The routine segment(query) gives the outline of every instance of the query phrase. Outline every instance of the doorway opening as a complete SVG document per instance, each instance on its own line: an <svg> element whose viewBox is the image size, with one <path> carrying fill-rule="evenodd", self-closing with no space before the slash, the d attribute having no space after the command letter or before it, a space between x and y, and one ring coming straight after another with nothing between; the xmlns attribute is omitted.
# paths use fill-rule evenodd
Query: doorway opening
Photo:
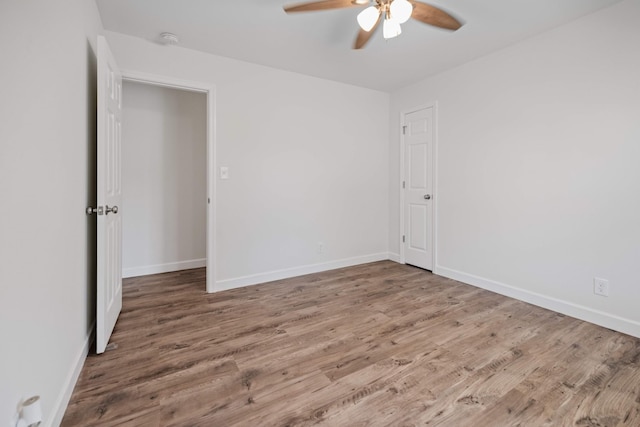
<svg viewBox="0 0 640 427"><path fill-rule="evenodd" d="M180 81L164 77L123 71L123 139L122 158L123 204L127 214L123 221L123 277L131 277L197 268L206 267L206 292L213 292L215 280L215 175L213 171L215 147L214 133L214 88L208 84Z"/></svg>

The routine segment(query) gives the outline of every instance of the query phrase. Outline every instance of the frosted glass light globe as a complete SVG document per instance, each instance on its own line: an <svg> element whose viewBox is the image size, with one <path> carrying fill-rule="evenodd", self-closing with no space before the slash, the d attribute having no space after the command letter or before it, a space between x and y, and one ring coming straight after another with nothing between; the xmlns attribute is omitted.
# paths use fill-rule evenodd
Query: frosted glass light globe
<svg viewBox="0 0 640 427"><path fill-rule="evenodd" d="M358 23L363 30L369 32L373 27L377 23L380 12L376 6L370 6L362 11L357 15L357 19Z"/></svg>
<svg viewBox="0 0 640 427"><path fill-rule="evenodd" d="M408 21L412 14L413 9L413 5L407 0L393 0L390 6L391 17L396 20L400 24L404 23Z"/></svg>
<svg viewBox="0 0 640 427"><path fill-rule="evenodd" d="M383 37L386 39L394 38L401 34L401 27L399 22L392 17L385 20L383 26Z"/></svg>

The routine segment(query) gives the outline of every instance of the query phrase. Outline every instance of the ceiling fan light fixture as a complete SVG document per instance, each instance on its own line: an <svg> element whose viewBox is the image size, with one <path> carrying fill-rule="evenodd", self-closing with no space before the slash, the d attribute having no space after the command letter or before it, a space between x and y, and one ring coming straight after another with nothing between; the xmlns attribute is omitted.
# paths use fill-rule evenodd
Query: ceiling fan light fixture
<svg viewBox="0 0 640 427"><path fill-rule="evenodd" d="M376 6L371 6L361 11L357 16L357 21L360 27L365 31L369 32L374 26L378 20L380 12Z"/></svg>
<svg viewBox="0 0 640 427"><path fill-rule="evenodd" d="M179 41L178 37L174 34L169 32L164 32L160 34L161 42L166 45L169 46L177 45Z"/></svg>
<svg viewBox="0 0 640 427"><path fill-rule="evenodd" d="M392 17L384 20L383 27L383 35L384 39L388 39L396 37L401 34L401 27L399 22Z"/></svg>
<svg viewBox="0 0 640 427"><path fill-rule="evenodd" d="M357 21L360 28L353 45L354 50L362 49L374 35L378 26L383 23L383 38L388 39L399 36L402 32L401 25L411 18L425 24L453 31L458 30L463 24L443 10L420 0L307 0L303 3L283 6L285 14L291 13L328 10L361 7L357 16Z"/></svg>
<svg viewBox="0 0 640 427"><path fill-rule="evenodd" d="M390 6L390 11L392 18L396 19L399 24L407 22L410 18L412 14L413 10L413 5L407 0L393 0Z"/></svg>

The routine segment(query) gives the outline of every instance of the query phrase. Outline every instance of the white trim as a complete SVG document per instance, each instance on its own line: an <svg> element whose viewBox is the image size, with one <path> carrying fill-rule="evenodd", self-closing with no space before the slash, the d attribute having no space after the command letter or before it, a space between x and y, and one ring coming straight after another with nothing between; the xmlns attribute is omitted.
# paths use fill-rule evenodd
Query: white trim
<svg viewBox="0 0 640 427"><path fill-rule="evenodd" d="M141 72L130 70L122 69L123 79L132 82L182 90L203 93L209 92L214 87L208 83L184 80L171 77Z"/></svg>
<svg viewBox="0 0 640 427"><path fill-rule="evenodd" d="M197 268L206 267L207 262L206 258L182 261L152 265L133 267L123 269L122 277L126 278L149 275Z"/></svg>
<svg viewBox="0 0 640 427"><path fill-rule="evenodd" d="M433 184L433 193L432 197L433 207L432 217L433 225L432 229L433 235L433 267L434 271L438 263L437 249L438 247L438 205L439 201L438 174L438 159L439 135L438 131L439 129L438 124L439 120L438 111L438 102L434 101L431 105L433 109L433 141L432 150L433 160L432 164L433 168L432 174Z"/></svg>
<svg viewBox="0 0 640 427"><path fill-rule="evenodd" d="M404 118L407 113L404 110L400 112L400 151L399 190L400 194L399 201L400 199L399 214L399 233L398 237L400 253L400 263L405 264L405 243L403 239L405 228L404 208L405 200L405 189L402 184L405 180L405 135L403 130L405 125Z"/></svg>
<svg viewBox="0 0 640 427"><path fill-rule="evenodd" d="M566 301L529 291L499 282L441 266L437 266L434 272L439 275L522 301L592 323L640 338L640 322L618 316Z"/></svg>
<svg viewBox="0 0 640 427"><path fill-rule="evenodd" d="M45 427L58 426L61 424L73 391L77 382L85 361L88 355L89 349L94 340L95 334L95 320L90 328L79 353L71 370L68 375L63 389L64 391L54 403L52 412L53 416L49 423L45 419L43 424Z"/></svg>
<svg viewBox="0 0 640 427"><path fill-rule="evenodd" d="M206 265L207 269L206 280L206 292L213 292L215 287L216 233L216 199L217 193L216 188L217 182L215 170L216 152L216 86L209 83L185 80L130 70L121 69L123 80L134 82L190 91L205 93L207 98L207 197L210 202L207 206L206 245Z"/></svg>
<svg viewBox="0 0 640 427"><path fill-rule="evenodd" d="M206 244L206 291L209 293L214 292L216 272L216 247L217 239L216 212L217 185L216 162L217 156L216 131L217 127L216 116L216 98L215 87L211 87L207 97L207 195L208 199L207 208L207 224L206 231L207 235Z"/></svg>
<svg viewBox="0 0 640 427"><path fill-rule="evenodd" d="M401 260L401 255L396 253L391 253L391 251L388 255L388 259L391 261L398 263L403 263Z"/></svg>
<svg viewBox="0 0 640 427"><path fill-rule="evenodd" d="M406 115L423 109L432 108L432 124L433 128L432 135L432 180L433 186L432 193L432 268L435 269L437 264L437 249L438 245L437 234L437 227L438 183L437 177L438 163L438 101L417 106L412 108L401 110L400 115L400 179L399 183L400 191L400 223L399 244L400 246L399 263L405 264L405 244L402 240L405 230L405 214L404 210L405 200L405 190L402 186L403 181L405 181L405 136L402 130L405 125L404 119Z"/></svg>
<svg viewBox="0 0 640 427"><path fill-rule="evenodd" d="M341 268L379 261L388 260L390 255L388 252L368 255L321 263L302 266L245 276L236 278L217 281L215 291L222 291L247 286L305 275L315 273Z"/></svg>

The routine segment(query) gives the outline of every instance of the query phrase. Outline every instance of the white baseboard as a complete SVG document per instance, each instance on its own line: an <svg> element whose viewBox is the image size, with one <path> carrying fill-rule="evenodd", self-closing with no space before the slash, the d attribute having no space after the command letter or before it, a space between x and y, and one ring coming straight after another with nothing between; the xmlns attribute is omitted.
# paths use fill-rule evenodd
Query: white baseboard
<svg viewBox="0 0 640 427"><path fill-rule="evenodd" d="M437 266L433 273L449 278L519 300L557 312L592 323L633 336L640 338L640 323L636 321L569 302L519 288L495 281L441 266Z"/></svg>
<svg viewBox="0 0 640 427"><path fill-rule="evenodd" d="M373 262L387 260L389 259L389 253L385 252L333 261L279 270L236 278L217 281L214 285L214 292L226 290L284 279L346 267Z"/></svg>
<svg viewBox="0 0 640 427"><path fill-rule="evenodd" d="M152 265L127 268L123 269L123 278L142 276L190 269L205 267L206 265L206 258L199 259Z"/></svg>
<svg viewBox="0 0 640 427"><path fill-rule="evenodd" d="M392 253L390 252L388 255L388 259L397 263L402 263L400 254Z"/></svg>
<svg viewBox="0 0 640 427"><path fill-rule="evenodd" d="M53 418L49 420L44 420L43 426L50 427L59 426L61 423L68 405L70 399L82 369L95 335L95 321L91 326L90 330L77 357L73 366L67 377L63 391L54 404L52 412L53 414Z"/></svg>

